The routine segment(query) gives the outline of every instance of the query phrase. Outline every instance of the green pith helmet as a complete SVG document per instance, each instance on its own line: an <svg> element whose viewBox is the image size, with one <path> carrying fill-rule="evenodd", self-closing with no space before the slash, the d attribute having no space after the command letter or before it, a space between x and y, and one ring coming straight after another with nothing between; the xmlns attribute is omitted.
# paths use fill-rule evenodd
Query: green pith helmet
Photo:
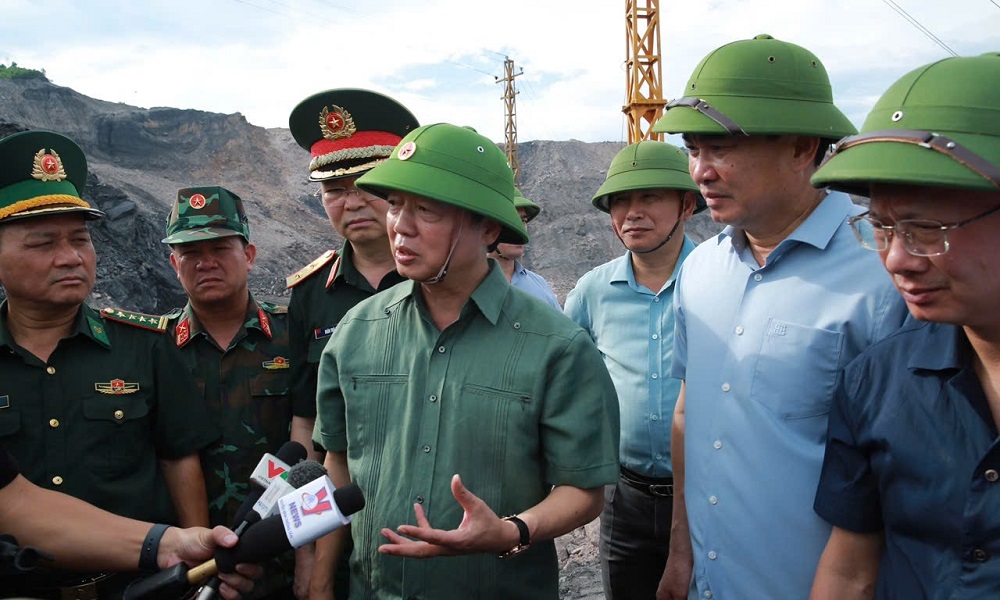
<svg viewBox="0 0 1000 600"><path fill-rule="evenodd" d="M249 242L249 225L242 201L238 195L220 186L203 186L183 189L179 190L167 221L166 236L161 242L168 244L179 244L239 235Z"/></svg>
<svg viewBox="0 0 1000 600"><path fill-rule="evenodd" d="M515 209L524 209L527 222L529 222L539 215L542 209L535 203L524 196L520 189L515 187L514 203Z"/></svg>
<svg viewBox="0 0 1000 600"><path fill-rule="evenodd" d="M944 59L921 67L903 76L882 95L867 118L859 135L843 139L835 147L835 152L812 177L812 184L867 195L873 182L935 186L994 191L1000 188L1000 51L976 57L956 57Z"/></svg>
<svg viewBox="0 0 1000 600"><path fill-rule="evenodd" d="M690 176L688 168L688 158L684 152L672 145L657 141L643 141L629 145L617 153L609 167L606 180L599 188L592 200L594 206L604 212L609 212L609 197L616 193L642 189L669 189L698 192L699 188ZM707 204L699 193L695 213L704 210Z"/></svg>
<svg viewBox="0 0 1000 600"><path fill-rule="evenodd" d="M825 68L816 56L802 47L762 34L750 40L742 40L725 45L708 54L695 69L681 97L668 103L663 116L653 127L654 132L709 135L807 135L836 140L857 130L833 103L831 84Z"/></svg>
<svg viewBox="0 0 1000 600"><path fill-rule="evenodd" d="M102 211L93 208L81 197L87 181L87 163L84 154L76 143L61 134L40 130L17 133L0 140L0 223L28 218L75 212L82 213L86 219L96 219L105 216Z"/></svg>
<svg viewBox="0 0 1000 600"><path fill-rule="evenodd" d="M390 97L369 90L344 88L324 91L308 97L295 107L289 117L289 128L296 142L311 153L310 169L310 181L320 181L358 175L385 161L401 138L418 126L417 120L408 109Z"/></svg>
<svg viewBox="0 0 1000 600"><path fill-rule="evenodd" d="M498 222L502 227L498 241L502 243L524 244L528 242L527 232L514 206L515 189L513 175L505 156L498 146L472 129L444 123L420 126L404 138L393 152L388 160L357 179L354 185L365 191L384 198L392 191L414 194L459 207Z"/></svg>

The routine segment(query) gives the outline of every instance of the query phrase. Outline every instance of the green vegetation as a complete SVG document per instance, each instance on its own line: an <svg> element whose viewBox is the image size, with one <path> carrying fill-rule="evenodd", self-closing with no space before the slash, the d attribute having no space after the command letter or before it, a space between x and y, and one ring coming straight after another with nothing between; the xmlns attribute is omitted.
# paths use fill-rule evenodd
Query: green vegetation
<svg viewBox="0 0 1000 600"><path fill-rule="evenodd" d="M47 79L44 69L42 71L20 67L13 61L9 67L0 62L0 78L17 79Z"/></svg>

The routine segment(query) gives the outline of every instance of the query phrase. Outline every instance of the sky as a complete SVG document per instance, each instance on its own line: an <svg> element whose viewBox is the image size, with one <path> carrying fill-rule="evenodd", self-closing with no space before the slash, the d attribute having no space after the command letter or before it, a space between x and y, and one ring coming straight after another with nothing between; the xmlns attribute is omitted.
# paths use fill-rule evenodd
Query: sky
<svg viewBox="0 0 1000 600"><path fill-rule="evenodd" d="M626 122L621 110L626 95L626 0L167 0L0 0L0 63L44 70L51 81L97 99L144 107L164 106L243 114L250 123L264 127L286 127L291 108L312 93L335 87L362 87L386 93L405 104L423 124L443 121L472 126L494 141L504 141L503 69L504 58L509 56L523 73L515 79L518 141L545 140L626 141ZM807 47L821 59L830 74L837 104L858 127L880 94L898 77L919 66L951 55L888 5L895 4L959 56L1000 50L1000 0L659 0L663 97L679 97L689 76L702 57L722 44L763 33Z"/></svg>

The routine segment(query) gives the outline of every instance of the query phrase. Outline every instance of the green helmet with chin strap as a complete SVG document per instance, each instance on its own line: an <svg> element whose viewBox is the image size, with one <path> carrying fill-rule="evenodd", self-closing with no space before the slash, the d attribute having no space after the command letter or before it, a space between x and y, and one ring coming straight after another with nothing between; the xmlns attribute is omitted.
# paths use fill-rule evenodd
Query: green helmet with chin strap
<svg viewBox="0 0 1000 600"><path fill-rule="evenodd" d="M643 189L669 189L698 192L698 187L690 176L688 168L688 159L685 153L673 145L657 141L643 141L627 146L616 154L609 167L606 180L597 191L591 201L594 206L604 212L610 212L609 205L610 196L617 193ZM695 213L704 210L706 205L702 196L698 194Z"/></svg>
<svg viewBox="0 0 1000 600"><path fill-rule="evenodd" d="M903 76L882 95L867 118L859 135L846 138L836 144L832 155L812 177L812 184L868 195L870 183L910 184L993 191L1000 189L1000 51L976 57L951 57L923 66Z"/></svg>
<svg viewBox="0 0 1000 600"><path fill-rule="evenodd" d="M514 205L516 209L525 209L525 214L526 222L529 222L539 215L542 209L535 203L529 199L527 199L519 189L515 187Z"/></svg>
<svg viewBox="0 0 1000 600"><path fill-rule="evenodd" d="M833 102L832 89L826 69L814 54L802 47L762 34L750 40L741 40L722 46L706 56L695 69L687 84L683 97L668 102L663 116L653 127L654 132L706 135L805 135L836 140L857 130Z"/></svg>
<svg viewBox="0 0 1000 600"><path fill-rule="evenodd" d="M388 160L359 177L354 184L359 188L382 198L395 191L417 195L458 207L498 222L502 227L498 243L526 244L529 237L514 204L515 190L513 174L504 154L497 145L471 128L442 123L420 126L405 136L392 152Z"/></svg>

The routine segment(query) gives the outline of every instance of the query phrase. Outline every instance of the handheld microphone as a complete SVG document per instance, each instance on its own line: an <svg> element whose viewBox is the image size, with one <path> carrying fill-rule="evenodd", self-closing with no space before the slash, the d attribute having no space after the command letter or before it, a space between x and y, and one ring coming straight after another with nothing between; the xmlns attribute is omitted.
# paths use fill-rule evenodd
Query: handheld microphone
<svg viewBox="0 0 1000 600"><path fill-rule="evenodd" d="M249 512L264 493L273 480L280 478L291 469L289 465L293 465L306 458L307 454L306 450L300 443L293 441L288 441L281 446L276 456L265 453L251 475L251 481L259 486L251 490L234 516L233 530L239 534L239 529L247 527L245 522Z"/></svg>

